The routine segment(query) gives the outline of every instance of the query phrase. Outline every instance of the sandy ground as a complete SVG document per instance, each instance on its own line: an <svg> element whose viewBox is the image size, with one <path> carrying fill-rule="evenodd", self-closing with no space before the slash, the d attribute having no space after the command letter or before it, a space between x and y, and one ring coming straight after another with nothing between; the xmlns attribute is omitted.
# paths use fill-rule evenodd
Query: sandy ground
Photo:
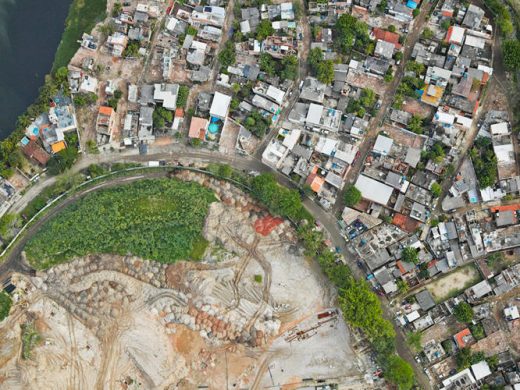
<svg viewBox="0 0 520 390"><path fill-rule="evenodd" d="M168 265L126 256L90 256L57 266L30 279L21 276L19 286L25 289L9 319L0 325L0 387L8 389L175 389L194 389L200 386L218 390L237 388L257 389L275 385L290 388L301 386L304 378L322 379L353 388L372 388L362 380L366 370L352 349L349 331L338 312L332 307L335 297L314 264L303 257L295 239L295 234L288 222L284 222L266 236L256 233L253 223L266 215L248 197L229 187L217 193L223 201L212 204L204 233L210 244L203 262ZM41 339L33 348L29 359L21 359L21 324L33 323ZM326 317L318 318L318 313L332 310Z"/></svg>
<svg viewBox="0 0 520 390"><path fill-rule="evenodd" d="M454 290L458 290L462 291L466 288L471 287L467 284L473 281L477 281L479 276L478 272L474 266L465 266L427 285L426 287L431 293L436 302L442 301L448 297Z"/></svg>

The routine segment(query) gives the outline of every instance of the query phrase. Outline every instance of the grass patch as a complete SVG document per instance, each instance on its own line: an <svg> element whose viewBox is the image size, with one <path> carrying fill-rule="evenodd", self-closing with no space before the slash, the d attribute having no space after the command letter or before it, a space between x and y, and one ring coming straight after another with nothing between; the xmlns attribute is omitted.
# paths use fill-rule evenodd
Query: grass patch
<svg viewBox="0 0 520 390"><path fill-rule="evenodd" d="M193 246L190 255L191 260L201 261L207 248L209 243L204 237L200 236L196 238L197 239L193 242Z"/></svg>
<svg viewBox="0 0 520 390"><path fill-rule="evenodd" d="M0 291L0 321L1 321L6 318L9 314L12 303L12 300L10 296L6 293L2 291L1 293Z"/></svg>
<svg viewBox="0 0 520 390"><path fill-rule="evenodd" d="M103 20L106 16L107 0L73 0L65 23L65 29L62 35L61 41L56 52L52 70L54 71L63 66L67 66L70 60L74 55L80 46L78 42L84 32L89 33L99 21Z"/></svg>
<svg viewBox="0 0 520 390"><path fill-rule="evenodd" d="M196 183L192 183L171 179L148 179L98 191L90 194L69 206L57 216L46 223L40 231L30 240L25 248L30 264L37 269L45 269L76 257L96 253L129 254L166 263L171 263L177 260L201 257L207 245L201 234L210 203L216 201L213 192Z"/></svg>
<svg viewBox="0 0 520 390"><path fill-rule="evenodd" d="M26 360L31 358L32 350L41 340L41 337L36 330L33 322L29 322L21 325L22 331L22 359Z"/></svg>

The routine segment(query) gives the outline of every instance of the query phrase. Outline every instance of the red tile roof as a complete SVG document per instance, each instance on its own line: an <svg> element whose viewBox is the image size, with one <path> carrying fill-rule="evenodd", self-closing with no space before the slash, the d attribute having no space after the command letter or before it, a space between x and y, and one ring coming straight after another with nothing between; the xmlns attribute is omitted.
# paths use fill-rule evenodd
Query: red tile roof
<svg viewBox="0 0 520 390"><path fill-rule="evenodd" d="M34 141L30 140L28 144L22 147L22 151L28 158L32 159L41 165L45 166L50 158L50 155L41 147Z"/></svg>
<svg viewBox="0 0 520 390"><path fill-rule="evenodd" d="M399 34L378 28L374 28L373 31L374 37L375 35L376 40L382 40L391 43L393 43L398 51L401 47L401 45L399 42Z"/></svg>

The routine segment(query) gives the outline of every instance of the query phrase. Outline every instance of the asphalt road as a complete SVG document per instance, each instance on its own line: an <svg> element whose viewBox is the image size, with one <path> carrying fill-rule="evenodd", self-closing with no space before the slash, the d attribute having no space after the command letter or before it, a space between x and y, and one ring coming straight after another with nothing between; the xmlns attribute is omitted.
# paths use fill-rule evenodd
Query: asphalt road
<svg viewBox="0 0 520 390"><path fill-rule="evenodd" d="M189 148L179 145L174 146L151 149L148 155L139 155L133 150L123 153L108 153L95 156L85 155L73 168L71 173L77 172L93 163L114 162L142 162L160 160L172 161L185 159L194 162L228 163L238 170L246 171L270 172L275 175L279 183L289 188L295 188L295 184L286 176L274 170L257 159L250 157L227 157L215 152L207 150ZM119 185L129 181L143 179L144 175L139 173L136 177L121 177L102 183L79 192L57 204L42 217L31 225L25 233L13 246L0 266L0 275L3 277L12 272L18 272L27 273L31 268L22 260L21 253L28 240L41 228L43 224L71 204L77 201L92 191ZM341 235L335 218L312 200L306 197L304 204L317 221L318 219L327 231L334 246L339 247L355 277L364 280L365 276L356 264L356 260L349 252L345 241ZM397 351L401 357L413 364L416 373L416 377L422 389L431 389L430 382L415 362L414 357L407 346L405 337L400 329L396 327L397 341ZM16 209L21 209L44 188L48 185L52 184L55 180L51 178L36 184L36 190L27 192L18 203ZM393 323L394 315L385 297L380 297L385 317ZM156 177L165 176L164 172L150 172L145 177Z"/></svg>

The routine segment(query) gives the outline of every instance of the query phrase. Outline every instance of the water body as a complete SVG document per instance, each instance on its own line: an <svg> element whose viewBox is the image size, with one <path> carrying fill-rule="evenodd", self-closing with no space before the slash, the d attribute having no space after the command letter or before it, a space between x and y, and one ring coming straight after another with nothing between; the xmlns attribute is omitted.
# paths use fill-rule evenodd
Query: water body
<svg viewBox="0 0 520 390"><path fill-rule="evenodd" d="M39 87L43 84L44 76L50 72L56 50L60 41L71 0L0 0L0 139L7 137L13 129L17 118L37 97Z"/></svg>

